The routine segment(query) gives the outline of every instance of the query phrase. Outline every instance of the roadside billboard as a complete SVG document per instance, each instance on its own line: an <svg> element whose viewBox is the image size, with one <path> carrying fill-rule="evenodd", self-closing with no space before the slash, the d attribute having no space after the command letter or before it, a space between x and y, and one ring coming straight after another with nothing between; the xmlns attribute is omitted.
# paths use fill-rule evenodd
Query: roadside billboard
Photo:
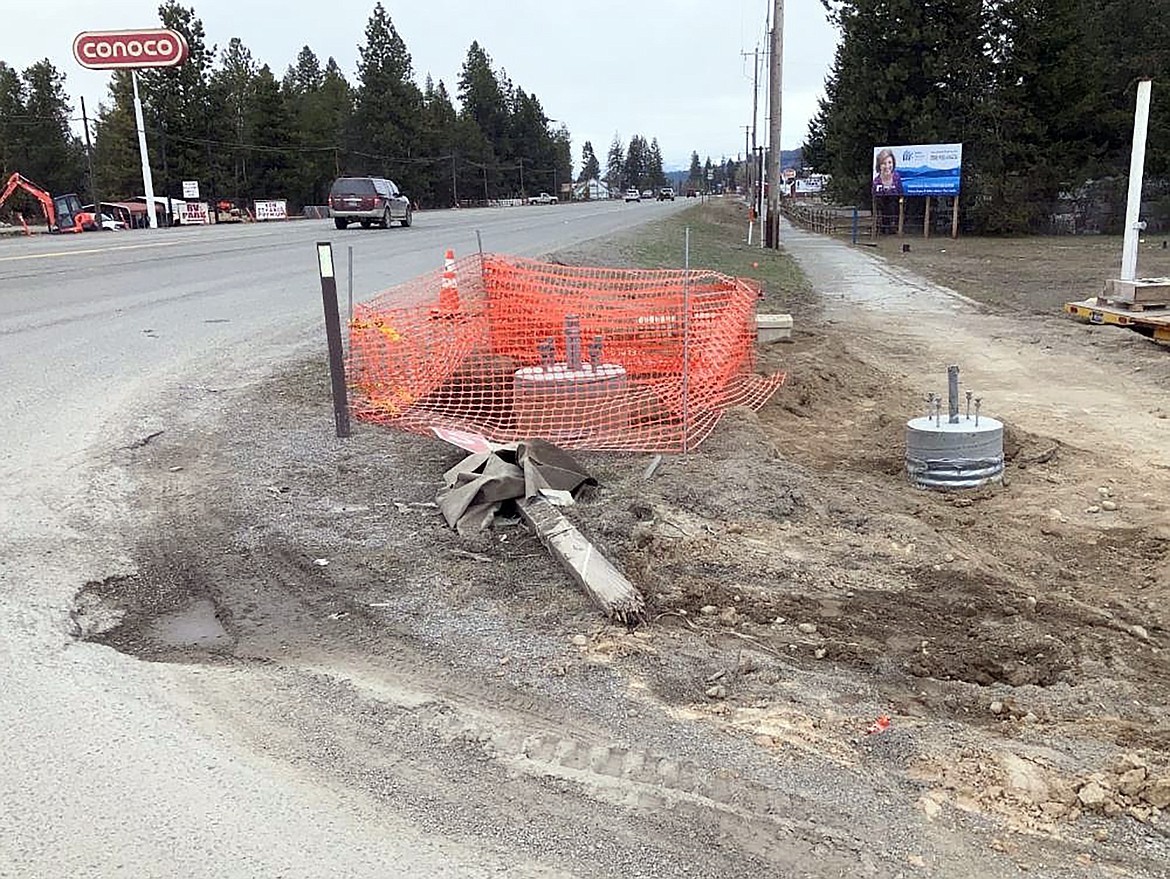
<svg viewBox="0 0 1170 879"><path fill-rule="evenodd" d="M960 194L962 144L947 144L894 146L875 147L873 153L873 178L872 189L874 196L950 196Z"/></svg>
<svg viewBox="0 0 1170 879"><path fill-rule="evenodd" d="M255 203L255 219L258 221L269 220L283 220L287 219L287 200L279 199L281 200L257 200Z"/></svg>
<svg viewBox="0 0 1170 879"><path fill-rule="evenodd" d="M206 202L178 202L175 206L175 222L180 225L207 225L211 223L209 207Z"/></svg>
<svg viewBox="0 0 1170 879"><path fill-rule="evenodd" d="M100 70L169 67L181 65L188 58L189 48L184 36L176 31L163 28L117 31L89 31L78 34L73 41L73 53L76 61L83 67Z"/></svg>

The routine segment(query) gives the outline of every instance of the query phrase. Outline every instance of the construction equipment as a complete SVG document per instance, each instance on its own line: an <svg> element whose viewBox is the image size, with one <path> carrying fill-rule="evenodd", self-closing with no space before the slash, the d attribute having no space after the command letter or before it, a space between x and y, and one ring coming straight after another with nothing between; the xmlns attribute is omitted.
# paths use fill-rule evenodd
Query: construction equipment
<svg viewBox="0 0 1170 879"><path fill-rule="evenodd" d="M39 202L51 232L71 233L98 230L95 214L84 210L80 198L74 193L54 197L47 191L15 171L9 178L0 196L0 207L18 189L25 191Z"/></svg>

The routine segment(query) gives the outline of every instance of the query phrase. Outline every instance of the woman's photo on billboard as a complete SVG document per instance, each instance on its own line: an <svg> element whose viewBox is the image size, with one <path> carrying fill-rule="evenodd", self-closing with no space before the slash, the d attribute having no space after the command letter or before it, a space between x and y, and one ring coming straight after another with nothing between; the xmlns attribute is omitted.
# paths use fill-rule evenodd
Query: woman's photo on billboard
<svg viewBox="0 0 1170 879"><path fill-rule="evenodd" d="M896 161L893 151L888 148L882 148L877 154L875 161L875 176L873 180L873 195L880 196L899 195L903 193L901 177L896 169Z"/></svg>

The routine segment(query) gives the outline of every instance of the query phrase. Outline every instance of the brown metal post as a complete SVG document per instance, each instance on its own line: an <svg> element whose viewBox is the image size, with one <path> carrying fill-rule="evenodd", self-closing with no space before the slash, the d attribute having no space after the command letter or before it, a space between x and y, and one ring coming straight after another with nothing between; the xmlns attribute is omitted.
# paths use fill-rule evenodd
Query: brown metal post
<svg viewBox="0 0 1170 879"><path fill-rule="evenodd" d="M959 197L956 193L953 204L951 238L956 240L958 236L959 218Z"/></svg>
<svg viewBox="0 0 1170 879"><path fill-rule="evenodd" d="M905 207L905 196L899 196L898 207L898 233L899 237L903 237L904 231Z"/></svg>
<svg viewBox="0 0 1170 879"><path fill-rule="evenodd" d="M331 242L318 242L316 246L321 284L329 355L332 394L334 407L336 434L339 438L349 437L351 433L339 311Z"/></svg>
<svg viewBox="0 0 1170 879"><path fill-rule="evenodd" d="M929 238L930 230L930 220L931 200L931 196L925 196L924 221L924 240Z"/></svg>

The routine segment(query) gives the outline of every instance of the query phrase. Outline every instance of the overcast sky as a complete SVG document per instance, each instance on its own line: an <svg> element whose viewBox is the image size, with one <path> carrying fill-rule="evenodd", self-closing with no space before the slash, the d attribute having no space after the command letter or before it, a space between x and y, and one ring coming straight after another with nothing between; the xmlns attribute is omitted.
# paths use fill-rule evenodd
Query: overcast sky
<svg viewBox="0 0 1170 879"><path fill-rule="evenodd" d="M766 49L765 18L774 0L399 0L382 1L412 56L416 79L420 85L428 73L455 96L457 80L470 43L476 39L515 85L538 96L547 115L568 125L577 163L583 142L590 140L602 161L616 133L625 145L632 134L658 139L667 167L686 167L694 150L703 158L738 157L744 150L744 127L752 123L752 59L741 54ZM357 49L375 0L186 0L203 22L208 43L223 48L232 37L240 37L260 63L268 63L279 79L306 43L323 60L332 55L352 82L356 76ZM0 42L0 59L20 70L46 56L67 74L67 89L78 112L82 95L90 111L107 98L108 74L83 69L72 59L71 46L77 31L158 27L157 0L32 0L5 6ZM836 47L837 33L827 24L820 0L786 0L781 147L792 150L803 142ZM758 136L762 144L766 127L766 68L761 61Z"/></svg>

